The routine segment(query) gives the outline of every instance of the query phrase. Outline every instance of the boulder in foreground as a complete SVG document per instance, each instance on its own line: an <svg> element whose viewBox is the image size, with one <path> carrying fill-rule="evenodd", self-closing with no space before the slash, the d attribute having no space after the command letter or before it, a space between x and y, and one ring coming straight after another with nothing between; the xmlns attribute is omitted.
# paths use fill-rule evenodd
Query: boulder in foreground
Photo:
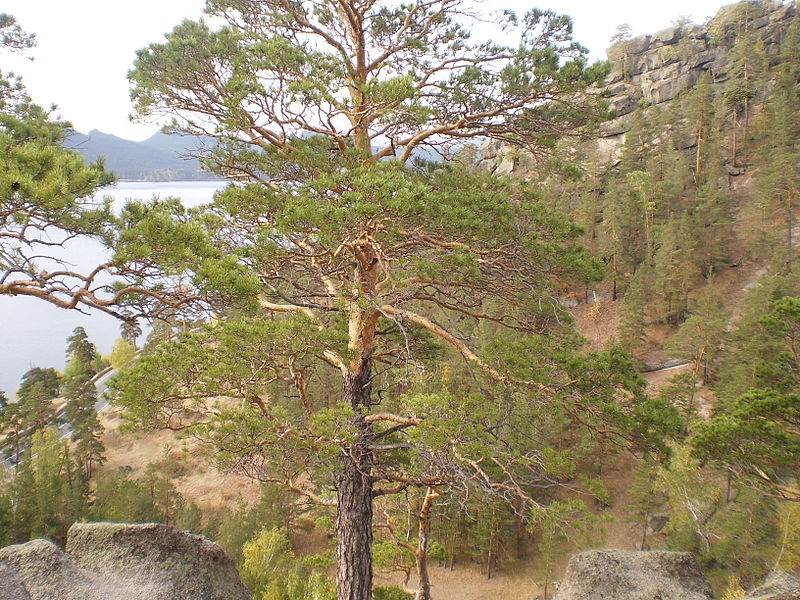
<svg viewBox="0 0 800 600"><path fill-rule="evenodd" d="M203 537L183 532L174 527L158 524L131 525L107 523L74 524L67 536L66 553L48 541L39 540L0 549L0 600L250 600L251 595L240 579L233 563L219 546Z"/></svg>
<svg viewBox="0 0 800 600"><path fill-rule="evenodd" d="M570 560L564 577L553 600L714 600L710 582L700 570L692 554L680 552L652 551L593 550L574 555Z"/></svg>

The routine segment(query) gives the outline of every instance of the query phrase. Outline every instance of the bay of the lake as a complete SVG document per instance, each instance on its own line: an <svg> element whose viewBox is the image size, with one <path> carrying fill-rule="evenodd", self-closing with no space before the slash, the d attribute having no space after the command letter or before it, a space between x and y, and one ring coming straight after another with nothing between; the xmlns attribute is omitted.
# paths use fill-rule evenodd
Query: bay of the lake
<svg viewBox="0 0 800 600"><path fill-rule="evenodd" d="M52 367L62 371L65 363L66 339L76 327L83 326L101 354L108 355L119 333L119 321L105 313L94 311L84 314L74 310L64 310L34 298L0 296L0 314L2 318L0 329L0 390L12 397L18 386L22 375L33 366ZM155 194L163 198L171 196L180 198L185 206L194 206L211 201L214 192L228 184L222 181L178 182L136 182L124 181L101 191L100 196L112 197L115 207L120 207L128 199L151 199ZM103 247L96 243L82 240L69 246L70 261L83 266L102 264L107 254Z"/></svg>

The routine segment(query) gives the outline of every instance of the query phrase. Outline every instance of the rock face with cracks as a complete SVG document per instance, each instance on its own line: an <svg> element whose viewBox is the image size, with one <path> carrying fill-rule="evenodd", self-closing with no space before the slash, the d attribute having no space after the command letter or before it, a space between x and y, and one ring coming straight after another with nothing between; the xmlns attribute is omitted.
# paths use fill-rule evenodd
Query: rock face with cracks
<svg viewBox="0 0 800 600"><path fill-rule="evenodd" d="M74 524L69 530L65 552L44 539L0 549L0 600L250 600L251 596L239 577L233 563L220 547L203 537L183 532L174 527L158 524L129 525L106 523Z"/></svg>
<svg viewBox="0 0 800 600"><path fill-rule="evenodd" d="M703 74L707 74L717 94L724 90L731 66L730 54L733 43L731 39L714 40L712 23L705 25L688 25L667 28L650 35L644 35L617 43L606 51L613 67L601 89L594 91L603 92L617 117L601 124L596 138L594 152L601 163L618 161L626 133L631 129L633 112L643 106L666 106L694 86ZM748 22L748 33L761 44L771 68L777 63L783 40L795 14L793 4L762 1L764 15ZM481 149L480 166L486 171L499 175L513 174L523 177L538 170L538 164L534 158L500 141L487 141ZM724 20L741 2L721 8L716 18ZM685 148L695 147L696 140L688 139L677 143Z"/></svg>
<svg viewBox="0 0 800 600"><path fill-rule="evenodd" d="M654 551L639 552L616 550L595 550L576 554L570 560L564 577L553 600L713 600L713 593L710 583L700 570L692 554L680 552Z"/></svg>

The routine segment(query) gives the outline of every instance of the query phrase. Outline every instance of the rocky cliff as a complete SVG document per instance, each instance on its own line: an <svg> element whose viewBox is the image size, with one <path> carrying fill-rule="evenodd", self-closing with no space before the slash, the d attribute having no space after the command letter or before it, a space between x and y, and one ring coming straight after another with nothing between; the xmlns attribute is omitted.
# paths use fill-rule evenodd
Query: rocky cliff
<svg viewBox="0 0 800 600"><path fill-rule="evenodd" d="M644 35L616 43L607 50L612 69L602 88L594 91L607 97L616 117L601 125L594 144L598 159L603 163L615 159L631 126L634 111L639 108L658 106L664 107L695 85L704 73L708 73L713 87L720 93L729 77L731 65L730 54L736 36L728 25L737 9L746 4L751 5L758 16L746 22L747 33L760 44L769 62L774 65L777 61L783 39L795 14L794 5L768 0L759 2L742 2L723 7L714 18L704 25L689 24L667 28L650 35ZM533 167L533 161L523 153L495 142L489 142L481 148L481 163L484 168L498 175L523 174ZM693 140L687 140L686 147L693 147Z"/></svg>
<svg viewBox="0 0 800 600"><path fill-rule="evenodd" d="M65 552L46 540L37 540L0 549L0 600L250 600L250 594L240 579L233 563L220 547L203 537L183 532L171 526L156 524L129 525L108 523L76 524L69 529Z"/></svg>

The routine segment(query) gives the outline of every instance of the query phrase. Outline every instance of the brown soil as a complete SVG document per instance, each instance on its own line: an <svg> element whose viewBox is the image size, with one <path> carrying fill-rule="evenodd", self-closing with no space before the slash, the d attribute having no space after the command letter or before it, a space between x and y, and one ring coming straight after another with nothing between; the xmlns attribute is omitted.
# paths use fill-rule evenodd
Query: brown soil
<svg viewBox="0 0 800 600"><path fill-rule="evenodd" d="M587 349L597 351L601 350L615 342L619 325L621 302L613 302L609 300L599 300L591 304L581 304L570 311L575 319L575 327L588 342Z"/></svg>

